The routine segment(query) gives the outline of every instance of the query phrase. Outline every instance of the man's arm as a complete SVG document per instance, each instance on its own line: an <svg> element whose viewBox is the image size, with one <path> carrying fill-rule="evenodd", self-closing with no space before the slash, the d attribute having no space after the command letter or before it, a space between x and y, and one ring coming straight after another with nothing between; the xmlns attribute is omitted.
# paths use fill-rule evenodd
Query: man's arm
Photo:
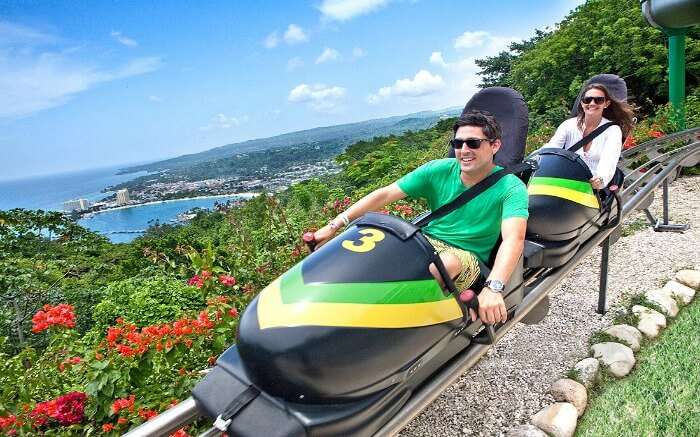
<svg viewBox="0 0 700 437"><path fill-rule="evenodd" d="M520 217L512 217L502 221L501 228L502 242L498 250L496 258L488 279L496 279L501 281L507 283L523 251L527 220ZM507 312L502 295L485 287L479 295L479 317L486 323L492 324L498 322L505 322L507 318Z"/></svg>
<svg viewBox="0 0 700 437"><path fill-rule="evenodd" d="M404 198L407 196L399 187L397 183L394 183L378 189L365 196L357 202L349 207L344 213L348 220L352 221L369 211L376 211L391 203ZM343 226L343 220L340 215L329 222L329 224L316 231L314 235L318 246L323 244L333 237L337 230Z"/></svg>

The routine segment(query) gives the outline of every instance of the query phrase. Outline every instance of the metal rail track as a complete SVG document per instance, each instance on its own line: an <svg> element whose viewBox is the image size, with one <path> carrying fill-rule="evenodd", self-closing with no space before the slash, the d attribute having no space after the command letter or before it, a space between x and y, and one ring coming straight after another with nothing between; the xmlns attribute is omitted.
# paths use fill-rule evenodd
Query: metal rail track
<svg viewBox="0 0 700 437"><path fill-rule="evenodd" d="M654 189L663 184L664 188L664 218L667 223L668 215L668 197L667 186L669 179L675 179L681 167L690 167L700 162L700 128L694 128L647 142L623 152L621 159L621 164L627 183L620 194L622 201L621 221L636 209L645 209ZM473 344L451 360L412 396L399 412L376 433L375 437L394 436L465 372L479 361L492 345ZM614 228L601 231L584 243L574 257L564 265L552 269L528 287L528 293L516 310L516 314L495 332L494 344L508 332L534 308L597 246L609 242L610 233L616 232ZM194 399L190 397L126 434L127 437L138 437L165 436L194 421L202 414ZM218 435L222 432L213 427L199 437Z"/></svg>

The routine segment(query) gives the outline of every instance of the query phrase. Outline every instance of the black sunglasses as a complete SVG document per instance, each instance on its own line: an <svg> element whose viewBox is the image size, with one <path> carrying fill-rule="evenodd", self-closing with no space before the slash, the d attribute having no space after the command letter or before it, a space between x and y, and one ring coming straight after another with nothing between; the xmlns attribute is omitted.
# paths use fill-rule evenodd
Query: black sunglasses
<svg viewBox="0 0 700 437"><path fill-rule="evenodd" d="M455 138L450 141L450 145L455 149L462 149L464 144L466 144L468 148L473 149L479 149L482 142L486 141L491 142L491 140L486 138L475 138L459 139Z"/></svg>
<svg viewBox="0 0 700 437"><path fill-rule="evenodd" d="M597 104L602 104L606 101L606 97L602 96L585 96L580 100L585 104L590 104L593 100Z"/></svg>

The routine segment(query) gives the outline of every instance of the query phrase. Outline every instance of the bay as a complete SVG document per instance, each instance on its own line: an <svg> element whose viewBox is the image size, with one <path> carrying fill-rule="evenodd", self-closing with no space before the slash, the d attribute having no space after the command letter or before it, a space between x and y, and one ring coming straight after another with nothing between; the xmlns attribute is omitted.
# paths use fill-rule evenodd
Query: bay
<svg viewBox="0 0 700 437"><path fill-rule="evenodd" d="M238 195L228 195L186 199L170 200L114 209L96 213L77 221L80 225L107 236L114 243L122 243L129 242L141 235L148 227L157 222L164 224L169 223L179 215L194 208L213 209L215 202L224 203L229 200L249 199L252 195L247 193Z"/></svg>
<svg viewBox="0 0 700 437"><path fill-rule="evenodd" d="M116 174L125 165L13 180L0 181L0 211L18 208L63 211L63 202L83 197L93 202L108 196L111 192L102 192L106 187L118 184L148 173ZM141 235L143 231L156 222L163 224L170 223L180 214L194 208L211 209L216 202L223 203L229 200L252 197L248 193L242 194L171 200L118 208L92 214L79 220L80 225L106 236L114 243L123 243L131 241Z"/></svg>

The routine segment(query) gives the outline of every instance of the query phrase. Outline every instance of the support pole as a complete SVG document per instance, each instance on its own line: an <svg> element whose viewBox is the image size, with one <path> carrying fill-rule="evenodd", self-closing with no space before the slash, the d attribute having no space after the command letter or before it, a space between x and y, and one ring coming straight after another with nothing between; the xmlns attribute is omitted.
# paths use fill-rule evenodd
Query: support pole
<svg viewBox="0 0 700 437"><path fill-rule="evenodd" d="M673 224L669 223L669 189L668 191L669 178L664 179L662 186L663 188L662 202L663 210L663 222L657 221L653 229L658 232L677 232L681 233L689 229L689 224Z"/></svg>
<svg viewBox="0 0 700 437"><path fill-rule="evenodd" d="M609 260L610 240L609 236L602 242L602 249L601 260L600 275L599 294L597 312L602 315L606 314L607 307L606 299L607 295L607 289Z"/></svg>
<svg viewBox="0 0 700 437"><path fill-rule="evenodd" d="M677 131L685 130L685 113L684 109L685 97L685 47L686 29L676 30L664 29L668 36L669 93L669 100L671 104L673 112L673 117L676 125Z"/></svg>

